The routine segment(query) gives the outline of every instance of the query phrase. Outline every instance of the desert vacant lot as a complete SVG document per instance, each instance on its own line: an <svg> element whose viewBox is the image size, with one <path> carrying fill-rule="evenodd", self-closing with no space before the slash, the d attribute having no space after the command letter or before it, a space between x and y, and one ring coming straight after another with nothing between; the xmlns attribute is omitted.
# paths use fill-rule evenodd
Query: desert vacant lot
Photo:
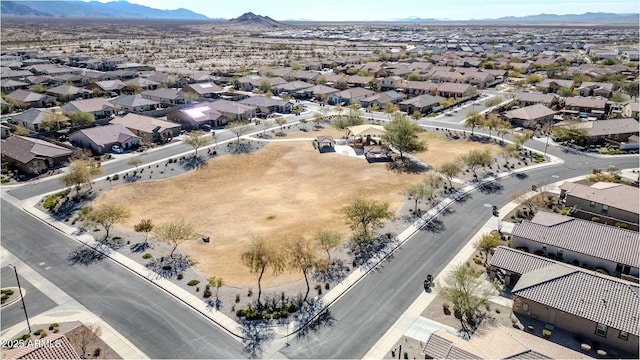
<svg viewBox="0 0 640 360"><path fill-rule="evenodd" d="M387 170L385 163L369 164L365 160L329 153L321 154L314 150L310 141L272 143L256 153L236 156L225 156L209 161L206 167L170 179L119 186L102 194L96 202L122 202L128 205L133 215L125 226L128 230L143 218L149 218L158 224L182 218L194 225L198 232L211 236L211 243L192 241L182 244L181 249L197 262L197 269L207 275L222 276L229 285L248 287L255 285L256 276L240 263L240 256L253 236L261 236L275 243L284 243L288 237L301 235L309 239L320 229L334 229L349 234L340 209L357 197L389 202L393 209L398 208L402 200L402 189L406 184L420 180L420 175L394 173ZM268 286L275 286L299 279L301 274L285 274L277 278L266 276L264 283Z"/></svg>
<svg viewBox="0 0 640 360"><path fill-rule="evenodd" d="M500 146L492 144L486 144L462 139L453 141L446 138L445 136L428 132L419 134L421 139L426 140L428 148L427 151L415 154L417 158L434 168L438 168L442 164L455 160L459 156L467 153L471 150L477 149L482 150L487 149L495 156L499 154L501 150Z"/></svg>

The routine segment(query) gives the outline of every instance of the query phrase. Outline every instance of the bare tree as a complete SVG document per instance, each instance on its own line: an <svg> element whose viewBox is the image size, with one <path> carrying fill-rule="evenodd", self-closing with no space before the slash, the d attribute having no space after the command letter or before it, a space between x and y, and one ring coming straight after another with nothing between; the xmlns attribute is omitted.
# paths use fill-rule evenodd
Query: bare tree
<svg viewBox="0 0 640 360"><path fill-rule="evenodd" d="M459 160L470 168L476 177L477 177L476 169L480 166L484 167L491 164L493 161L491 154L488 150L471 150L466 154L459 156Z"/></svg>
<svg viewBox="0 0 640 360"><path fill-rule="evenodd" d="M136 167L136 171L138 170L138 166L143 163L143 160L140 158L139 157L135 157L128 160L127 163L129 165L135 166Z"/></svg>
<svg viewBox="0 0 640 360"><path fill-rule="evenodd" d="M158 238L174 246L173 247L169 257L172 257L179 244L185 241L193 239L197 237L197 233L193 227L182 219L169 223L160 225L155 228L155 233Z"/></svg>
<svg viewBox="0 0 640 360"><path fill-rule="evenodd" d="M68 338L71 343L76 346L79 347L82 353L80 356L83 359L87 357L87 349L89 345L99 340L101 333L101 329L99 325L95 324L83 324L78 327L72 331L72 334Z"/></svg>
<svg viewBox="0 0 640 360"><path fill-rule="evenodd" d="M195 151L194 153L194 157L197 157L197 152L200 147L205 146L209 143L209 138L205 137L204 132L198 130L192 132L187 135L183 141L184 143L193 147Z"/></svg>
<svg viewBox="0 0 640 360"><path fill-rule="evenodd" d="M428 193L427 189L427 185L423 182L419 182L414 184L411 184L404 188L404 193L410 200L414 200L414 212L418 212L417 211L418 202L426 198Z"/></svg>
<svg viewBox="0 0 640 360"><path fill-rule="evenodd" d="M462 166L460 162L458 161L453 161L442 164L438 169L438 171L444 175L448 181L450 187L454 187L452 185L452 179L459 174L462 170Z"/></svg>
<svg viewBox="0 0 640 360"><path fill-rule="evenodd" d="M87 183L91 188L92 181L92 177L101 174L102 170L99 163L92 160L74 160L67 168L67 172L58 180L65 186L75 186L76 190L76 195L78 195L82 185Z"/></svg>
<svg viewBox="0 0 640 360"><path fill-rule="evenodd" d="M153 230L154 226L151 220L149 219L142 219L138 224L134 225L134 231L136 232L140 232L144 233L145 237L145 244L148 240L148 234Z"/></svg>
<svg viewBox="0 0 640 360"><path fill-rule="evenodd" d="M312 243L300 236L293 239L289 242L287 247L289 250L288 268L292 270L298 270L302 272L304 276L307 290L304 297L304 301L307 301L310 288L308 277L309 272L313 269L318 260L315 249Z"/></svg>
<svg viewBox="0 0 640 360"><path fill-rule="evenodd" d="M114 224L124 221L129 218L130 214L129 210L123 204L113 203L108 203L106 204L102 204L95 207L89 207L82 209L85 210L81 213L84 221L89 224L97 224L102 226L105 231L104 241L108 239L110 230Z"/></svg>
<svg viewBox="0 0 640 360"><path fill-rule="evenodd" d="M330 250L339 245L342 239L343 235L339 232L327 230L324 230L317 233L315 237L319 247L326 252L328 257L327 264L330 265L331 263L331 257Z"/></svg>
<svg viewBox="0 0 640 360"><path fill-rule="evenodd" d="M226 126L227 129L236 135L237 139L237 143L239 144L240 140L240 136L241 136L247 133L251 130L251 125L247 122L239 121L235 121L230 123Z"/></svg>
<svg viewBox="0 0 640 360"><path fill-rule="evenodd" d="M259 274L258 281L258 296L257 300L259 305L261 305L260 299L262 291L261 282L263 276L267 268L270 267L275 276L283 271L285 263L285 259L281 256L280 252L262 238L254 238L248 249L241 254L241 259L244 265L248 267L251 272Z"/></svg>

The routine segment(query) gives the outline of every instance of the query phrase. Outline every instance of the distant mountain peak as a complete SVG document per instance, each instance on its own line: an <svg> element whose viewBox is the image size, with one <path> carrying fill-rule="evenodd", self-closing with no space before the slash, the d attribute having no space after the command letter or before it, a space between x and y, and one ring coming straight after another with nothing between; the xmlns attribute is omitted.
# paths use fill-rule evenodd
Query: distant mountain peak
<svg viewBox="0 0 640 360"><path fill-rule="evenodd" d="M268 16L257 15L251 12L247 12L239 17L229 20L229 23L244 25L262 26L269 27L282 27L287 26L273 19Z"/></svg>

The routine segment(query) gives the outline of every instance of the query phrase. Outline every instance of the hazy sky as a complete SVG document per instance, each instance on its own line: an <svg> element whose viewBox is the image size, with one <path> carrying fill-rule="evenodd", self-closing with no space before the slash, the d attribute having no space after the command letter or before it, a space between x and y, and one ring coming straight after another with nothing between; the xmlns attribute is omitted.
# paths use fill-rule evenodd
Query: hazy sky
<svg viewBox="0 0 640 360"><path fill-rule="evenodd" d="M185 8L213 18L233 18L250 11L256 14L269 16L277 20L306 19L323 21L362 20L381 20L411 17L463 20L493 18L508 16L536 15L541 13L562 14L579 14L590 12L636 13L640 11L640 2L636 0L531 0L527 1L523 0L336 0L315 1L305 0L127 0L130 2L161 9Z"/></svg>

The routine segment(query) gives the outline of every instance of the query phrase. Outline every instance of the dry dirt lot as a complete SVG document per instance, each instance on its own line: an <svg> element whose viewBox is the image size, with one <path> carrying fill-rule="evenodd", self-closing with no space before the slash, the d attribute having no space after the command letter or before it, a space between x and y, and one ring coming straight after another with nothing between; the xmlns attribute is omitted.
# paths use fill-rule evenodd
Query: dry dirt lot
<svg viewBox="0 0 640 360"><path fill-rule="evenodd" d="M183 218L194 225L198 232L210 236L213 242L191 241L183 244L180 249L198 263L196 267L202 273L223 277L228 284L236 286L250 286L255 284L255 275L240 263L240 256L253 236L261 236L281 245L291 236L303 236L309 239L320 229L334 229L349 234L340 210L357 196L389 202L392 209L397 209L402 201L401 190L406 184L420 180L420 175L394 173L387 170L385 163L370 164L363 160L330 153L321 154L314 150L309 141L272 143L256 153L237 156L225 156L210 160L205 168L169 179L120 186L103 193L95 203L124 202L133 214L125 226L128 230L143 218L150 218L157 224ZM264 281L265 286L277 286L302 277L298 272L277 277L267 276Z"/></svg>
<svg viewBox="0 0 640 360"><path fill-rule="evenodd" d="M493 144L489 144L461 139L459 140L448 140L445 136L429 132L424 132L418 136L427 142L428 150L423 152L414 154L416 157L433 168L437 168L447 162L454 160L459 156L467 153L471 150L480 150L489 149L493 156L498 155L501 150L500 146Z"/></svg>

